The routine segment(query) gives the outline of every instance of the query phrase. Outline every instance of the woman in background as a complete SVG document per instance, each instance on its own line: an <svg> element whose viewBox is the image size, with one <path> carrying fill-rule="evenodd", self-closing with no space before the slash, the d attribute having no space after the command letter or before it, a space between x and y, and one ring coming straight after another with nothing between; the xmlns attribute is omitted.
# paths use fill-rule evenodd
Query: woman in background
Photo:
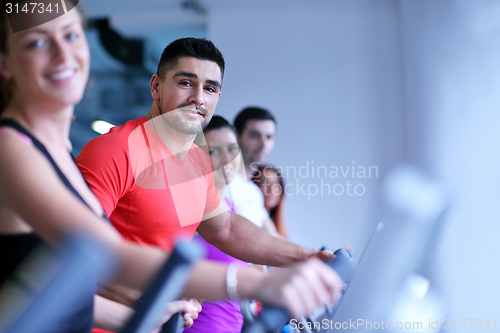
<svg viewBox="0 0 500 333"><path fill-rule="evenodd" d="M288 229L283 217L283 203L285 195L285 189L284 180L280 172L275 167L268 165L260 165L258 170L253 176L252 180L261 190L263 194L265 207L276 227L277 232L284 238L288 238Z"/></svg>
<svg viewBox="0 0 500 333"><path fill-rule="evenodd" d="M237 173L241 171L242 160L234 128L224 118L214 115L208 125L203 131L204 137L214 172L214 182L220 197L226 203L228 211L229 210L236 214L235 203L227 185L231 183ZM205 301L202 306L202 310L197 319L191 327L184 330L185 333L211 332L226 333L240 332L241 331L244 320L240 310L240 302L236 300ZM224 253L217 248L206 241L201 236L197 235L193 238L200 243L206 250L206 254L205 258L209 260L246 267L249 264ZM198 136L200 146L205 146L205 142Z"/></svg>

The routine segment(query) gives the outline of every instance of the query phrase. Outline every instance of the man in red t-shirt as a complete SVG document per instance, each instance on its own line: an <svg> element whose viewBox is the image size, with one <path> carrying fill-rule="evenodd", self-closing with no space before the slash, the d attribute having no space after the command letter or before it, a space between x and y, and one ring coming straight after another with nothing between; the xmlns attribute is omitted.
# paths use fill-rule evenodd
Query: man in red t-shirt
<svg viewBox="0 0 500 333"><path fill-rule="evenodd" d="M219 206L220 200L214 185L213 174L210 161L206 153L194 144L186 151L183 159L176 158L154 130L153 125L160 117L150 120L144 117L132 120L89 142L78 157L77 161L84 176L101 203L112 224L124 238L142 244L152 244L170 252L178 238L192 238L204 214L214 211Z"/></svg>
<svg viewBox="0 0 500 333"><path fill-rule="evenodd" d="M153 99L151 107L144 117L130 121L91 141L82 151L77 161L88 183L100 201L111 222L126 239L144 244L151 244L170 251L178 237L192 238L196 230L207 241L232 256L248 262L274 266L280 266L306 259L314 255L323 259L334 255L329 251L314 252L268 234L247 220L230 212L220 199L214 186L211 164L207 155L193 143L195 137L210 121L221 94L221 88L225 65L222 55L212 42L203 39L185 38L173 42L164 49L157 72L151 77L150 88Z"/></svg>

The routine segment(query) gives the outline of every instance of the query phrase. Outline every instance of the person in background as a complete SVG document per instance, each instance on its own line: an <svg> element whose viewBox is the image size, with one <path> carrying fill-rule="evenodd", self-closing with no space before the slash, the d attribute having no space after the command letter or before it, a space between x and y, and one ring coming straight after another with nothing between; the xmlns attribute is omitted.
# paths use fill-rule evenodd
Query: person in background
<svg viewBox="0 0 500 333"><path fill-rule="evenodd" d="M234 128L222 117L214 115L203 131L202 135L197 136L196 143L201 147L205 147L212 163L214 174L214 182L221 199L225 202L233 213L237 213L235 203L232 195L227 185L231 183L236 175L242 171L241 168L243 165L240 152L238 145ZM204 302L200 313L197 319L191 327L184 330L185 333L213 332L224 333L240 332L241 331L244 320L240 310L240 302L237 300L221 300ZM248 263L235 258L223 252L203 239L200 235L195 235L194 240L200 243L206 250L206 259L219 262L236 264L240 267L246 267Z"/></svg>
<svg viewBox="0 0 500 333"><path fill-rule="evenodd" d="M234 124L237 134L238 143L240 147L244 161L247 180L251 180L259 165L265 162L268 156L272 151L274 147L277 127L277 123L275 118L268 110L258 107L246 107L234 118Z"/></svg>
<svg viewBox="0 0 500 333"><path fill-rule="evenodd" d="M284 238L288 238L288 229L283 217L283 203L285 196L285 186L283 177L277 169L270 165L260 165L257 171L253 176L252 181L259 187L263 194L264 198L264 205L271 219L275 225L278 233Z"/></svg>
<svg viewBox="0 0 500 333"><path fill-rule="evenodd" d="M243 157L245 172L243 176L237 175L234 180L229 186L235 196L244 196L244 200L249 204L241 208L238 213L245 217L272 235L279 236L275 226L265 208L263 195L257 186L251 180L259 165L264 162L273 149L276 130L276 120L270 112L264 109L257 107L247 107L240 112L236 117L234 121L234 126L236 130L238 143Z"/></svg>

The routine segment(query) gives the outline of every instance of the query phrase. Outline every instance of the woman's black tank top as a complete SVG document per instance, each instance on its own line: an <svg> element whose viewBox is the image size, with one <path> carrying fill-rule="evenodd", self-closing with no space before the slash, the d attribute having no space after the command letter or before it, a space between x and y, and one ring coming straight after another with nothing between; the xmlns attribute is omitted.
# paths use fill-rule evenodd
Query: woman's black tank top
<svg viewBox="0 0 500 333"><path fill-rule="evenodd" d="M0 235L0 284L2 284L36 245L43 241L34 233L24 233L26 234ZM90 333L93 321L93 295L89 295L88 299L82 304L79 309L75 309L71 318L61 323L54 323L53 332ZM32 141L34 145L48 160L51 164L61 180L72 193L86 205L88 205L74 188L59 168L46 149L33 135L13 120L7 119L0 119L0 126L8 126L28 136Z"/></svg>

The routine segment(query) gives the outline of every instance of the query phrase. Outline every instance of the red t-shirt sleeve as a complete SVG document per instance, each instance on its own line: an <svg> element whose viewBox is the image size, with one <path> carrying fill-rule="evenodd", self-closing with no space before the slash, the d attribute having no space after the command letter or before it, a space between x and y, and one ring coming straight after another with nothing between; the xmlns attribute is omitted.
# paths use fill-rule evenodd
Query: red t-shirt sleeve
<svg viewBox="0 0 500 333"><path fill-rule="evenodd" d="M214 184L214 176L213 172L212 172L207 175L207 180L209 185L207 188L207 199L205 207L204 214L210 213L218 207L220 203L220 197Z"/></svg>
<svg viewBox="0 0 500 333"><path fill-rule="evenodd" d="M204 171L203 172L205 176L207 184L207 192L205 208L204 213L205 214L209 213L213 211L219 206L220 202L220 197L214 183L214 174L212 166L210 159L206 153L201 148L197 147L198 156L200 156L200 160L201 166Z"/></svg>
<svg viewBox="0 0 500 333"><path fill-rule="evenodd" d="M122 149L119 141L111 134L105 134L94 139L87 144L76 159L76 161L91 189L100 201L107 216L111 215L115 209L120 198L126 193L126 189L129 184L129 166L127 153Z"/></svg>

